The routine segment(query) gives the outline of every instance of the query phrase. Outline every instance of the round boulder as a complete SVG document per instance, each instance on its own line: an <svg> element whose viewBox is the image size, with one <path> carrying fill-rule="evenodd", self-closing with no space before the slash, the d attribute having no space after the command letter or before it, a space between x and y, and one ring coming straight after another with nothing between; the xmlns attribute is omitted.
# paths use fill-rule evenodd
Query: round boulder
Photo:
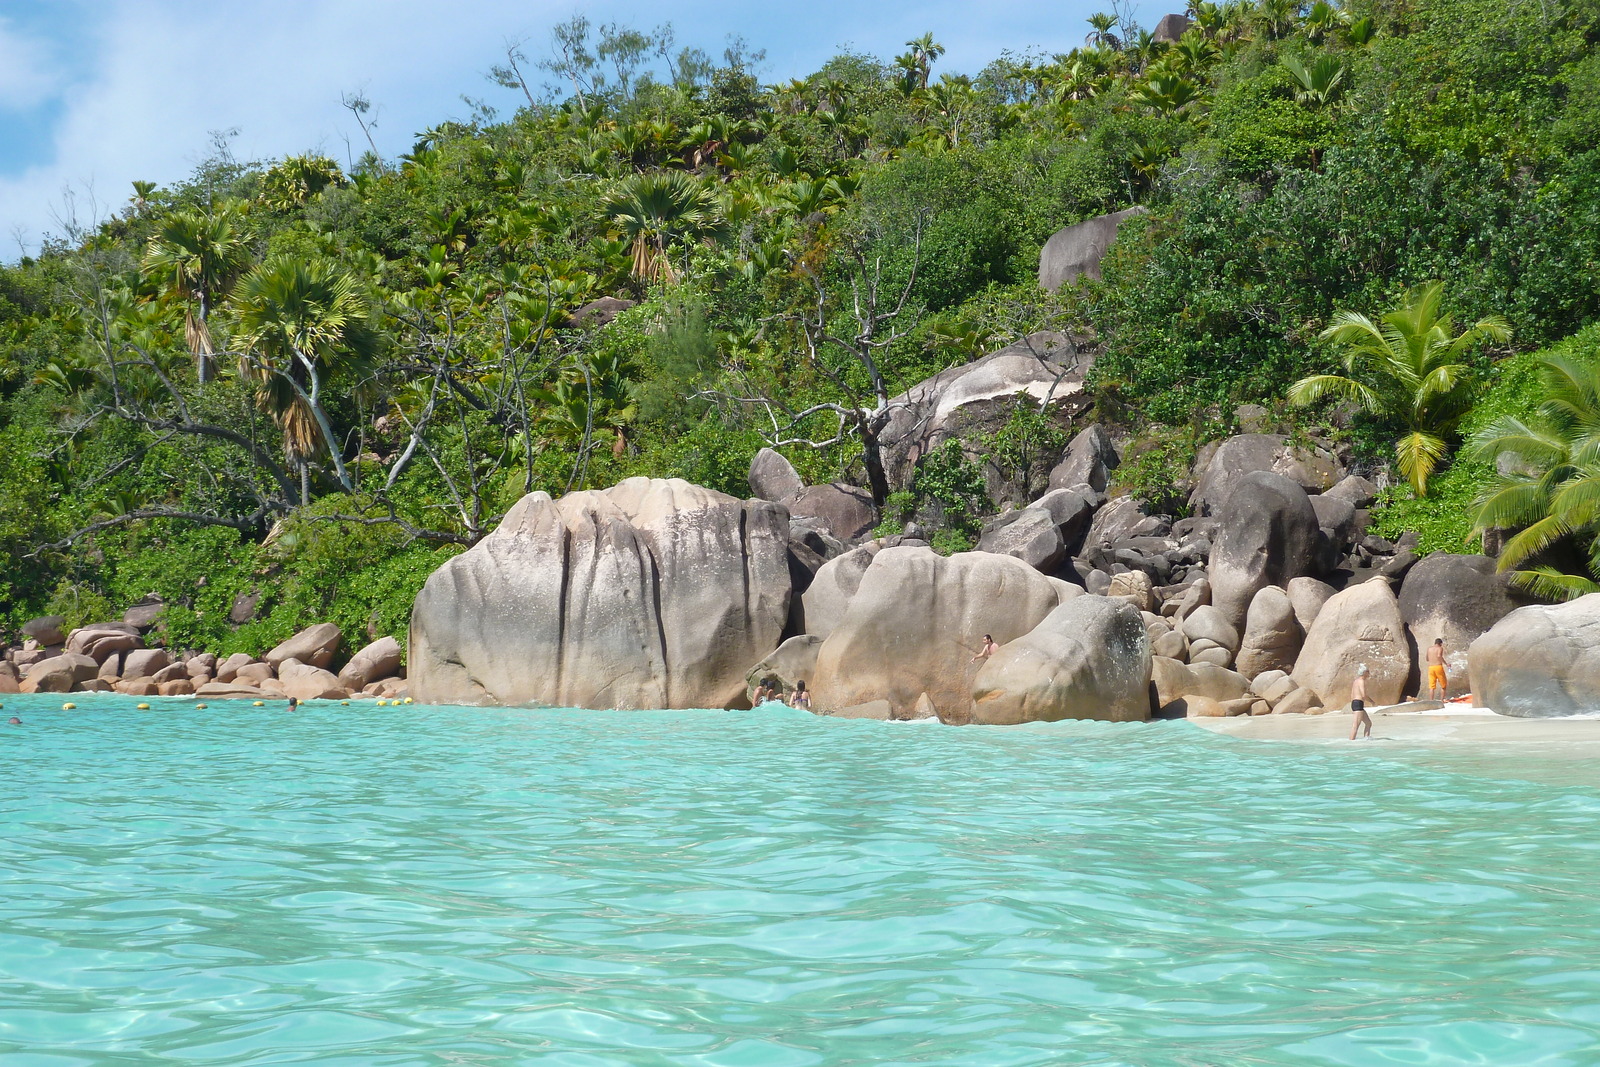
<svg viewBox="0 0 1600 1067"><path fill-rule="evenodd" d="M1239 672L1252 679L1267 672L1292 670L1304 639L1304 633L1297 621L1292 603L1287 592L1275 586L1267 586L1257 592L1249 607L1245 632L1236 662Z"/></svg>
<svg viewBox="0 0 1600 1067"><path fill-rule="evenodd" d="M1341 591L1327 601L1307 635L1291 676L1298 685L1314 692L1323 706L1333 708L1347 706L1358 666L1368 666L1367 702L1370 707L1399 703L1411 669L1412 660L1398 601L1386 579L1374 578Z"/></svg>
<svg viewBox="0 0 1600 1067"><path fill-rule="evenodd" d="M1000 725L1069 719L1127 721L1148 719L1150 709L1151 652L1143 621L1138 611L1126 602L1083 594L1059 606L1027 634L1004 645L984 663L974 682L972 723Z"/></svg>
<svg viewBox="0 0 1600 1067"><path fill-rule="evenodd" d="M1470 679L1475 702L1503 715L1532 718L1568 716L1600 711L1600 594L1590 594L1564 604L1525 606L1512 611L1471 644L1468 652Z"/></svg>
<svg viewBox="0 0 1600 1067"><path fill-rule="evenodd" d="M1282 585L1313 570L1322 539L1316 514L1304 489L1283 475L1257 470L1239 479L1221 513L1221 522L1208 569L1213 603L1235 627L1243 627L1249 604L1258 590L1270 585Z"/></svg>
<svg viewBox="0 0 1600 1067"><path fill-rule="evenodd" d="M1495 562L1485 556L1436 553L1423 558L1406 573L1399 597L1401 612L1415 649L1422 653L1438 638L1444 641L1448 695L1452 697L1468 693L1468 649L1472 643L1517 608L1528 602L1513 591L1504 575L1497 572ZM1412 677L1412 691L1421 692L1427 684L1420 671Z"/></svg>

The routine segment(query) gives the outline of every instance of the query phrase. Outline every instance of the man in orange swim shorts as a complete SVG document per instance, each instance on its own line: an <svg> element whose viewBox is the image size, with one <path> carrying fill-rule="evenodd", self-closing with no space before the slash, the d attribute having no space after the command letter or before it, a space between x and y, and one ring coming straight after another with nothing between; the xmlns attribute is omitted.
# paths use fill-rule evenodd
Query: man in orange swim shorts
<svg viewBox="0 0 1600 1067"><path fill-rule="evenodd" d="M1445 700L1447 688L1447 679L1444 661L1444 647L1442 638L1436 638L1433 644L1428 648L1426 655L1429 699ZM1438 696L1434 697L1435 688L1437 688Z"/></svg>

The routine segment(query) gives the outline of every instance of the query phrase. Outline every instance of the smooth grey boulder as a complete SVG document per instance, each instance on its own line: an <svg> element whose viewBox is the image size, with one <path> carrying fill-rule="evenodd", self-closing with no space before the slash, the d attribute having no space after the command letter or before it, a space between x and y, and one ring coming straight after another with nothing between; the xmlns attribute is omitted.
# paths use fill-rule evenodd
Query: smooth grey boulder
<svg viewBox="0 0 1600 1067"><path fill-rule="evenodd" d="M165 649L140 649L127 652L121 665L121 676L128 679L147 678L153 676L171 664L171 660Z"/></svg>
<svg viewBox="0 0 1600 1067"><path fill-rule="evenodd" d="M282 684L285 695L300 700L333 699L346 699L350 694L350 688L341 682L331 671L290 659L283 662L279 669L278 679Z"/></svg>
<svg viewBox="0 0 1600 1067"><path fill-rule="evenodd" d="M1084 594L1057 607L1027 634L1003 645L981 668L974 682L972 723L998 725L1070 719L1136 721L1150 717L1151 652L1142 617L1130 604Z"/></svg>
<svg viewBox="0 0 1600 1067"><path fill-rule="evenodd" d="M1470 682L1475 703L1507 716L1531 718L1557 717L1600 712L1600 594L1590 594L1560 605L1529 605L1512 611L1471 644L1468 654Z"/></svg>
<svg viewBox="0 0 1600 1067"><path fill-rule="evenodd" d="M373 682L399 674L403 658L403 648L393 636L385 636L370 643L357 652L336 675L338 683L351 689L360 689Z"/></svg>
<svg viewBox="0 0 1600 1067"><path fill-rule="evenodd" d="M1321 494L1312 496L1310 500L1326 542L1326 552L1324 558L1328 561L1323 570L1332 570L1357 535L1357 510L1349 501L1342 498Z"/></svg>
<svg viewBox="0 0 1600 1067"><path fill-rule="evenodd" d="M1198 695L1221 701L1236 700L1246 696L1250 681L1237 672L1214 664L1200 663L1188 665L1191 687L1185 695Z"/></svg>
<svg viewBox="0 0 1600 1067"><path fill-rule="evenodd" d="M125 610L123 621L136 628L142 633L155 627L164 613L166 607L159 597L150 596Z"/></svg>
<svg viewBox="0 0 1600 1067"><path fill-rule="evenodd" d="M1170 44L1176 43L1189 28L1192 23L1190 19L1183 14L1169 13L1159 20L1151 36L1154 41Z"/></svg>
<svg viewBox="0 0 1600 1067"><path fill-rule="evenodd" d="M1497 572L1495 562L1483 556L1434 553L1418 561L1406 574L1399 595L1400 610L1419 660L1435 639L1444 639L1448 698L1471 692L1468 686L1468 651L1473 642L1529 600L1514 591L1504 575ZM1412 679L1411 691L1421 693L1426 687L1426 676L1419 664Z"/></svg>
<svg viewBox="0 0 1600 1067"><path fill-rule="evenodd" d="M1188 641L1182 633L1177 631L1170 631L1152 638L1152 654L1180 661L1186 660L1188 653Z"/></svg>
<svg viewBox="0 0 1600 1067"><path fill-rule="evenodd" d="M1302 631L1308 632L1324 604L1338 591L1326 582L1307 576L1302 576L1290 580L1285 587L1295 614L1295 618Z"/></svg>
<svg viewBox="0 0 1600 1067"><path fill-rule="evenodd" d="M926 548L885 547L873 557L839 621L820 647L813 688L815 709L828 712L885 699L894 718L912 718L924 693L944 723L965 723L971 719L973 684L980 663L974 659L987 633L1001 646L1028 633L1068 597L1082 594L1082 590L1045 576L1016 558L975 551L943 557Z"/></svg>
<svg viewBox="0 0 1600 1067"><path fill-rule="evenodd" d="M748 475L748 481L755 498L784 503L798 496L806 487L790 462L781 454L770 448L761 448L753 459Z"/></svg>
<svg viewBox="0 0 1600 1067"><path fill-rule="evenodd" d="M745 679L747 703L753 703L754 691L765 681L774 679L785 693L794 691L797 682L806 681L809 689L814 677L818 654L823 640L815 635L803 634L788 638L773 652L748 670Z"/></svg>
<svg viewBox="0 0 1600 1067"><path fill-rule="evenodd" d="M1412 657L1397 599L1386 579L1374 578L1338 592L1324 604L1306 638L1291 675L1297 684L1316 693L1321 704L1332 709L1349 705L1350 689L1359 665L1368 666L1367 701L1369 707L1398 704L1411 671Z"/></svg>
<svg viewBox="0 0 1600 1067"><path fill-rule="evenodd" d="M1096 509L1104 499L1099 494L1081 485L1073 487L1053 489L1029 506L1048 512L1060 531L1068 553L1075 553L1081 548L1085 540Z"/></svg>
<svg viewBox="0 0 1600 1067"><path fill-rule="evenodd" d="M893 539L879 539L862 544L823 564L815 573L810 585L802 594L806 632L821 638L829 636L843 618L849 602L855 595L865 574L873 559L880 551L895 544Z"/></svg>
<svg viewBox="0 0 1600 1067"><path fill-rule="evenodd" d="M745 670L779 646L790 600L787 511L771 501L744 501L677 479L630 478L608 489L570 493L557 500L538 492L519 500L494 533L435 572L420 591L412 612L408 662L410 695L423 702L525 704L599 708L738 707L744 700Z"/></svg>
<svg viewBox="0 0 1600 1067"><path fill-rule="evenodd" d="M1323 448L1307 449L1291 445L1286 437L1276 434L1242 434L1227 439L1198 459L1194 473L1195 486L1189 499L1195 516L1221 515L1221 509L1240 479L1254 472L1271 472L1285 476L1309 492L1320 492L1334 486L1344 475L1335 458Z"/></svg>
<svg viewBox="0 0 1600 1067"><path fill-rule="evenodd" d="M1096 512L1084 542L1085 549L1094 546L1109 546L1117 542L1136 537L1160 535L1170 529L1170 524L1163 518L1145 514L1142 502L1129 495L1110 500Z"/></svg>
<svg viewBox="0 0 1600 1067"><path fill-rule="evenodd" d="M1241 640L1239 630L1217 607L1202 604L1186 614L1180 623L1181 630L1191 643L1208 640L1232 653L1239 651Z"/></svg>
<svg viewBox="0 0 1600 1067"><path fill-rule="evenodd" d="M1284 585L1292 579L1309 574L1316 565L1322 534L1305 489L1283 475L1257 470L1241 477L1228 498L1209 562L1208 575L1212 590L1212 602L1234 626L1242 628L1250 601L1259 589L1269 585Z"/></svg>
<svg viewBox="0 0 1600 1067"><path fill-rule="evenodd" d="M1069 444L1063 460L1052 469L1048 485L1053 490L1086 485L1099 492L1104 492L1107 488L1111 471L1119 466L1120 458L1108 433L1099 424L1091 424L1076 435Z"/></svg>
<svg viewBox="0 0 1600 1067"><path fill-rule="evenodd" d="M284 662L292 658L315 668L327 668L332 662L342 642L342 635L336 624L324 623L308 627L278 645L260 658L276 670Z"/></svg>
<svg viewBox="0 0 1600 1067"><path fill-rule="evenodd" d="M1342 499L1348 502L1356 509L1368 508L1375 502L1379 488L1366 478L1352 474L1345 477L1322 495Z"/></svg>
<svg viewBox="0 0 1600 1067"><path fill-rule="evenodd" d="M1029 507L1006 517L1004 522L993 524L983 531L978 546L979 550L1017 558L1045 574L1052 573L1067 556L1067 547L1059 527L1051 513L1043 508Z"/></svg>
<svg viewBox="0 0 1600 1067"><path fill-rule="evenodd" d="M1242 674L1253 679L1268 674L1292 671L1304 641L1305 633L1297 620L1293 605L1286 591L1275 586L1269 586L1257 591L1248 610L1245 630L1235 663L1236 669Z"/></svg>
<svg viewBox="0 0 1600 1067"><path fill-rule="evenodd" d="M790 517L819 528L843 542L854 542L869 534L879 523L878 511L867 490L841 483L806 487L787 501Z"/></svg>
<svg viewBox="0 0 1600 1067"><path fill-rule="evenodd" d="M23 634L32 639L42 646L54 646L64 644L66 638L64 630L65 619L57 614L32 619L24 623L21 628Z"/></svg>
<svg viewBox="0 0 1600 1067"><path fill-rule="evenodd" d="M1084 276L1099 281L1101 277L1101 263L1114 240L1122 223L1131 218L1147 214L1147 209L1138 206L1093 218L1063 228L1051 236L1041 250L1039 265L1039 282L1046 290L1055 290Z"/></svg>
<svg viewBox="0 0 1600 1067"><path fill-rule="evenodd" d="M217 665L216 680L220 683L231 683L235 678L239 670L255 662L252 656L244 653L235 653Z"/></svg>
<svg viewBox="0 0 1600 1067"><path fill-rule="evenodd" d="M111 622L90 624L72 631L67 635L65 651L89 656L99 664L104 662L113 655L144 647L144 642L138 628L126 623L117 621Z"/></svg>

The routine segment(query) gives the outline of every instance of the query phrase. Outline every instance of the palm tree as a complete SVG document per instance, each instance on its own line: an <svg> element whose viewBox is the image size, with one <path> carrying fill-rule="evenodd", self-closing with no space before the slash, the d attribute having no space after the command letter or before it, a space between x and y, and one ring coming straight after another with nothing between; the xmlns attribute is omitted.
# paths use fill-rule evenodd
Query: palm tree
<svg viewBox="0 0 1600 1067"><path fill-rule="evenodd" d="M242 373L258 382L257 403L273 415L282 429L287 455L301 468L302 504L309 502L307 460L321 438L344 489L354 489L322 398L331 378L356 378L372 360L377 340L368 323L368 309L353 277L330 258L279 254L265 261L240 280L230 302L237 318Z"/></svg>
<svg viewBox="0 0 1600 1067"><path fill-rule="evenodd" d="M722 226L715 192L681 171L664 172L635 175L623 181L602 203L602 213L609 219L618 235L631 242L634 276L648 283L662 280L675 281L678 276L671 263L668 246L677 243L687 243L714 236Z"/></svg>
<svg viewBox="0 0 1600 1067"><path fill-rule="evenodd" d="M1497 528L1519 530L1502 546L1497 569L1511 573L1511 582L1548 599L1563 600L1600 591L1600 501L1600 364L1556 354L1541 359L1545 399L1531 419L1504 415L1475 433L1465 452L1469 458L1497 465L1495 485L1475 503L1474 532ZM1569 574L1547 563L1516 570L1563 539L1587 543L1589 575Z"/></svg>
<svg viewBox="0 0 1600 1067"><path fill-rule="evenodd" d="M1112 31L1117 27L1117 20L1114 14L1101 12L1091 15L1087 20L1092 29L1085 39L1087 44L1097 49L1108 49L1118 52L1122 47L1121 42Z"/></svg>
<svg viewBox="0 0 1600 1067"><path fill-rule="evenodd" d="M1130 94L1130 99L1165 115L1174 114L1200 97L1201 91L1197 83L1180 75L1161 72L1151 73L1144 86Z"/></svg>
<svg viewBox="0 0 1600 1067"><path fill-rule="evenodd" d="M1401 306L1382 315L1377 323L1363 314L1341 309L1318 338L1342 348L1346 375L1322 374L1301 379L1288 391L1289 402L1303 407L1330 397L1353 403L1359 410L1405 428L1395 448L1398 467L1420 497L1427 494L1427 479L1447 451L1448 441L1471 403L1472 369L1461 361L1467 351L1482 339L1505 342L1510 336L1510 327L1501 316L1484 317L1460 334L1453 334L1453 317L1442 313L1443 282L1433 281L1411 289Z"/></svg>
<svg viewBox="0 0 1600 1067"><path fill-rule="evenodd" d="M165 283L165 297L184 306L186 342L195 360L197 380L203 385L212 377L214 348L208 324L209 311L249 259L237 208L230 202L224 202L209 212L187 211L167 215L148 244L142 265L145 273Z"/></svg>
<svg viewBox="0 0 1600 1067"><path fill-rule="evenodd" d="M1315 108L1327 105L1336 97L1342 88L1346 71L1341 62L1333 55L1323 54L1308 68L1297 58L1291 55L1284 55L1279 62L1294 78L1297 83L1294 96L1298 102Z"/></svg>
<svg viewBox="0 0 1600 1067"><path fill-rule="evenodd" d="M1303 26L1307 37L1314 43L1320 44L1338 28L1348 25L1350 20L1349 14L1324 0L1316 0L1307 11L1303 20Z"/></svg>
<svg viewBox="0 0 1600 1067"><path fill-rule="evenodd" d="M917 88L927 88L931 65L947 51L944 46L934 41L931 32L906 42L917 76Z"/></svg>

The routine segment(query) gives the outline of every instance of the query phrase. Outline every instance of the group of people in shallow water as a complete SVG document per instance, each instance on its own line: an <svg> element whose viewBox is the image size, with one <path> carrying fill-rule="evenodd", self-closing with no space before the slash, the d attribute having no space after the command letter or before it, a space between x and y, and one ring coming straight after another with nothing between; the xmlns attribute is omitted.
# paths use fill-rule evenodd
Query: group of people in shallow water
<svg viewBox="0 0 1600 1067"><path fill-rule="evenodd" d="M753 706L758 707L765 703L775 701L793 707L807 710L811 709L811 696L804 680L798 680L793 691L785 696L780 680L774 677L763 680L752 696Z"/></svg>

